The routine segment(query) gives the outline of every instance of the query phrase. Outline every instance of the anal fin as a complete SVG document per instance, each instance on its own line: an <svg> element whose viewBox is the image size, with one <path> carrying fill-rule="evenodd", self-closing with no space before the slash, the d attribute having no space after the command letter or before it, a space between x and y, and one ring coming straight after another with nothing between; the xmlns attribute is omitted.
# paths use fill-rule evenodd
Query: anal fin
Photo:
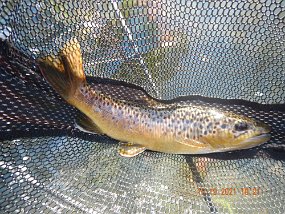
<svg viewBox="0 0 285 214"><path fill-rule="evenodd" d="M140 145L132 143L126 143L120 142L119 145L119 150L118 150L120 155L124 157L133 157L145 151L146 149L146 148Z"/></svg>
<svg viewBox="0 0 285 214"><path fill-rule="evenodd" d="M80 113L76 119L75 123L77 128L82 131L85 132L93 134L95 133L101 135L105 134L102 131L89 117L82 113L81 115Z"/></svg>

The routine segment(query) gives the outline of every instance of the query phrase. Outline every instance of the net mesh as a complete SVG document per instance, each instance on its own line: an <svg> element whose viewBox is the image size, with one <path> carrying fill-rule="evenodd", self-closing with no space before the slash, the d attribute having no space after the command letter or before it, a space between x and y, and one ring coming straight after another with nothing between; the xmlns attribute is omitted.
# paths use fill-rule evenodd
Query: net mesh
<svg viewBox="0 0 285 214"><path fill-rule="evenodd" d="M0 154L0 212L7 213L179 213L284 213L285 171L284 161L285 111L285 87L284 83L285 51L285 1L174 1L168 0L142 1L118 0L102 1L24 1L1 1L0 6ZM123 158L117 154L117 142L107 137L82 133L74 127L74 120L79 111L65 103L40 74L35 58L57 53L70 38L76 38L80 43L83 55L84 69L88 75L88 82L96 89L121 99L128 99L143 105L149 105L149 94L155 98L172 99L176 102L198 104L234 112L258 119L272 127L272 137L269 143L249 150L226 153L203 155L171 155L147 151L133 159ZM125 81L118 82L105 77Z"/></svg>

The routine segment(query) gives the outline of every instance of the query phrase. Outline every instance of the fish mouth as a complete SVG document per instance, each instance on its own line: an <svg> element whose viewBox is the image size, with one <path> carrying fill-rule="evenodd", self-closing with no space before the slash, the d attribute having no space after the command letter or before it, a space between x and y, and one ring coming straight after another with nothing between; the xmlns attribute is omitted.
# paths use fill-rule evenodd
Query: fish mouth
<svg viewBox="0 0 285 214"><path fill-rule="evenodd" d="M271 131L271 127L269 125L261 123L257 124L259 125L259 130L261 133L262 134L267 134Z"/></svg>
<svg viewBox="0 0 285 214"><path fill-rule="evenodd" d="M271 134L270 136L271 127L269 125L259 122L257 125L258 127L256 131L257 132L255 136L254 134L253 136L246 139L241 143L244 145L253 146L261 144L266 142L270 140Z"/></svg>
<svg viewBox="0 0 285 214"><path fill-rule="evenodd" d="M251 137L243 141L242 144L246 144L255 145L259 144L264 143L270 140L271 135L267 133L262 133L262 134Z"/></svg>

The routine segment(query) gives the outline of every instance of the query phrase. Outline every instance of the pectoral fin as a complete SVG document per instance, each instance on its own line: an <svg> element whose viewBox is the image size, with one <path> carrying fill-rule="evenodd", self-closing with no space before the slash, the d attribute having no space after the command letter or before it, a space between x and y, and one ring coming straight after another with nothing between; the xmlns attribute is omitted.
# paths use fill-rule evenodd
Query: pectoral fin
<svg viewBox="0 0 285 214"><path fill-rule="evenodd" d="M77 128L82 131L85 132L89 133L94 134L94 133L102 135L104 134L100 128L87 116L84 114L79 114L75 122Z"/></svg>
<svg viewBox="0 0 285 214"><path fill-rule="evenodd" d="M133 157L141 153L146 150L146 148L140 145L132 143L126 143L120 142L119 146L119 150L118 150L120 155L124 157Z"/></svg>
<svg viewBox="0 0 285 214"><path fill-rule="evenodd" d="M177 139L177 141L175 142L191 147L202 147L200 148L207 146L205 143L201 142L196 140L190 139L186 141L185 140Z"/></svg>

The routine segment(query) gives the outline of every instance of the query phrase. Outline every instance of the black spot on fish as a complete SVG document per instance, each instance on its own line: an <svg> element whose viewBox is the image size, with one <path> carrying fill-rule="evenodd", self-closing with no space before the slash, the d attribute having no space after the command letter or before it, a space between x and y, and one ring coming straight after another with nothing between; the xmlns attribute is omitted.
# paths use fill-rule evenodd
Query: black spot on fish
<svg viewBox="0 0 285 214"><path fill-rule="evenodd" d="M226 124L222 124L221 127L223 129L227 128L226 127Z"/></svg>
<svg viewBox="0 0 285 214"><path fill-rule="evenodd" d="M210 129L211 129L213 124L212 123L211 121L207 126L208 131Z"/></svg>

